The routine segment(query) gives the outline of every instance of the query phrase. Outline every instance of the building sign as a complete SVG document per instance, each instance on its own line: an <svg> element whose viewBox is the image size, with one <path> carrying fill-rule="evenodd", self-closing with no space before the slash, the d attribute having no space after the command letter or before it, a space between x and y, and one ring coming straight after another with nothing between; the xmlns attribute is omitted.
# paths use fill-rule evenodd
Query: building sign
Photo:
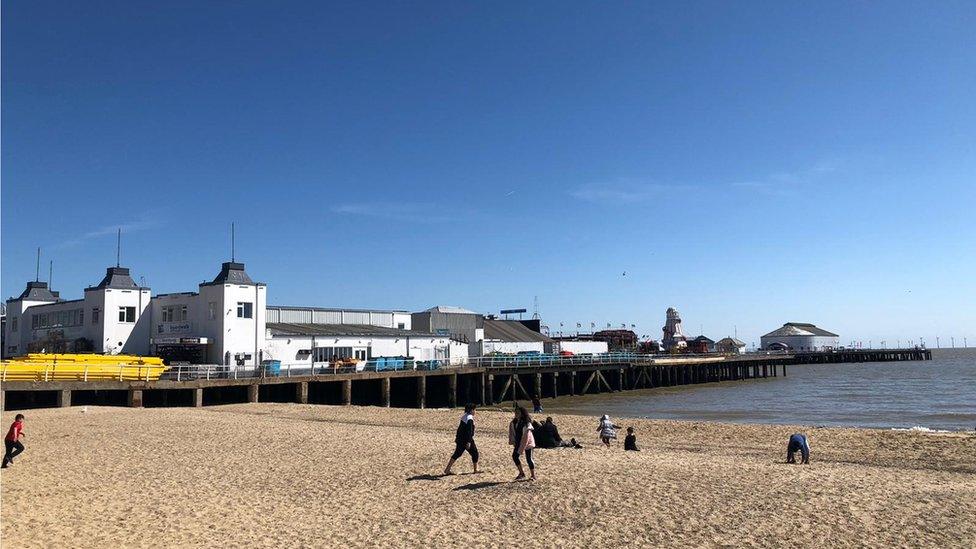
<svg viewBox="0 0 976 549"><path fill-rule="evenodd" d="M188 322L171 322L169 323L162 323L158 325L157 333L162 334L180 334L192 332L192 323Z"/></svg>
<svg viewBox="0 0 976 549"><path fill-rule="evenodd" d="M155 345L193 345L208 344L208 338L204 337L158 337L152 339L151 343Z"/></svg>

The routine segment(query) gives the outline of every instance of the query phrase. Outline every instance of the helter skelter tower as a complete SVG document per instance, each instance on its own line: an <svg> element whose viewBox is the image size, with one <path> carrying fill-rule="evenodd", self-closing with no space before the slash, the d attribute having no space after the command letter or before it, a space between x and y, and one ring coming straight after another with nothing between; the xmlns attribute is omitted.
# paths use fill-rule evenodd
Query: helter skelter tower
<svg viewBox="0 0 976 549"><path fill-rule="evenodd" d="M666 312L666 323L663 329L663 334L662 343L666 351L670 351L674 349L682 349L687 347L686 337L683 333L681 325L681 319L677 310L673 308L668 308Z"/></svg>

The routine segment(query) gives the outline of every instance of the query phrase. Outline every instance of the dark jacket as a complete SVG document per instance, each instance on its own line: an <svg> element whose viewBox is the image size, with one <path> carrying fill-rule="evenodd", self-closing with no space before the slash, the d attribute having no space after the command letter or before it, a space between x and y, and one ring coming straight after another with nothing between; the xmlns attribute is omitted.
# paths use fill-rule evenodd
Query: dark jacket
<svg viewBox="0 0 976 549"><path fill-rule="evenodd" d="M635 451L640 451L640 449L636 443L636 436L632 434L628 434L625 438L624 445L624 450Z"/></svg>
<svg viewBox="0 0 976 549"><path fill-rule="evenodd" d="M466 444L473 441L475 430L474 416L466 413L462 417L457 428L455 440L457 444Z"/></svg>

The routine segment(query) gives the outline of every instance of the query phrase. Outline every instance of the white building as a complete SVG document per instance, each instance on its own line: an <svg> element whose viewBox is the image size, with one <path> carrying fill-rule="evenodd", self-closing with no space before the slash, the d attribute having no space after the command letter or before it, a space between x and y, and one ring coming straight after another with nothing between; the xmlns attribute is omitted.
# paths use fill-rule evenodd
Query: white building
<svg viewBox="0 0 976 549"><path fill-rule="evenodd" d="M585 354L600 354L609 353L607 341L599 341L576 339L562 339L554 342L554 345L548 346L547 351L556 354L563 352L573 353L574 355Z"/></svg>
<svg viewBox="0 0 976 549"><path fill-rule="evenodd" d="M133 282L128 268L109 267L100 284L84 289L84 298L73 300L62 300L59 294L50 290L44 282L29 282L24 292L17 298L7 299L8 319L6 325L4 357L42 351L53 352L88 351L107 354L131 354L144 355L149 353L149 319L144 315L151 301L149 288L140 287Z"/></svg>
<svg viewBox="0 0 976 549"><path fill-rule="evenodd" d="M824 330L812 324L788 322L780 328L761 336L761 347L765 350L823 351L839 347L839 335Z"/></svg>
<svg viewBox="0 0 976 549"><path fill-rule="evenodd" d="M362 325L411 330L411 313L401 310L356 309L340 308L275 306L267 306L267 323L355 325Z"/></svg>
<svg viewBox="0 0 976 549"><path fill-rule="evenodd" d="M518 320L510 320L484 319L484 338L480 343L479 355L484 356L496 353L509 354L516 354L522 352L537 352L541 354L545 352L547 344L551 345L553 341L548 337L531 329Z"/></svg>
<svg viewBox="0 0 976 549"><path fill-rule="evenodd" d="M264 358L281 361L283 367L292 366L305 367L325 365L334 359L352 358L362 362L381 357L410 357L418 361L455 358L462 359L467 357L466 353L461 356L451 356L450 338L420 331L361 324L268 323L267 328L267 351Z"/></svg>
<svg viewBox="0 0 976 549"><path fill-rule="evenodd" d="M161 294L152 299L151 321L152 325L152 353L171 360L252 367L261 363L266 341L266 284L253 281L247 274L243 263L226 261L213 281L199 284L197 292Z"/></svg>

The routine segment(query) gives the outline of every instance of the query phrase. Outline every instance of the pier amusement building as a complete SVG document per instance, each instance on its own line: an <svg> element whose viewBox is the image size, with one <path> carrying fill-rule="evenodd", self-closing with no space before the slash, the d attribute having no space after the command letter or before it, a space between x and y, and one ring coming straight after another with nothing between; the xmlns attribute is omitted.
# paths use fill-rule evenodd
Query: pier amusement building
<svg viewBox="0 0 976 549"><path fill-rule="evenodd" d="M807 323L788 322L778 329L761 336L761 346L765 350L821 351L839 348L839 335L820 328L813 324Z"/></svg>
<svg viewBox="0 0 976 549"><path fill-rule="evenodd" d="M85 352L161 356L169 362L230 365L253 367L267 359L302 367L337 359L369 360L378 357L411 357L417 360L466 358L483 354L550 351L551 340L539 332L538 322L497 320L457 307L435 307L419 313L394 310L267 306L267 284L253 280L239 261L223 262L219 272L211 281L200 283L195 291L151 295L150 288L137 285L126 267L109 267L99 285L85 289L82 299L64 300L44 282L33 280L19 296L8 299L2 356L11 357L33 352ZM606 344L592 346L594 352L606 351Z"/></svg>

